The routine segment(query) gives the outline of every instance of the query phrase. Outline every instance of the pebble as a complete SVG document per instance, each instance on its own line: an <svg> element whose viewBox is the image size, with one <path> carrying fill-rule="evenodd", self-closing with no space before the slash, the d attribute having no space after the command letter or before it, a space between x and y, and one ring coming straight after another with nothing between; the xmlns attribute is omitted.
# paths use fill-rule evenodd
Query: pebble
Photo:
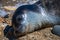
<svg viewBox="0 0 60 40"><path fill-rule="evenodd" d="M3 17L7 15L7 12L3 10L0 10L0 17Z"/></svg>
<svg viewBox="0 0 60 40"><path fill-rule="evenodd" d="M54 34L60 36L60 25L57 25L53 27L52 32Z"/></svg>

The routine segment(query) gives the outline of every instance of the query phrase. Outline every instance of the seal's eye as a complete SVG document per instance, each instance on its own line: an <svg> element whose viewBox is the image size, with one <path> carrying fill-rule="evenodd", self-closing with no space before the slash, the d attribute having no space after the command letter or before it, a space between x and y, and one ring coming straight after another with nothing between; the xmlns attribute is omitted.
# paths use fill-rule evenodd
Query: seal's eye
<svg viewBox="0 0 60 40"><path fill-rule="evenodd" d="M19 21L22 19L20 18L16 19Z"/></svg>
<svg viewBox="0 0 60 40"><path fill-rule="evenodd" d="M21 21L24 19L21 17L20 17L16 20Z"/></svg>
<svg viewBox="0 0 60 40"><path fill-rule="evenodd" d="M16 22L19 23L21 23L24 19L22 15L18 15L16 18Z"/></svg>

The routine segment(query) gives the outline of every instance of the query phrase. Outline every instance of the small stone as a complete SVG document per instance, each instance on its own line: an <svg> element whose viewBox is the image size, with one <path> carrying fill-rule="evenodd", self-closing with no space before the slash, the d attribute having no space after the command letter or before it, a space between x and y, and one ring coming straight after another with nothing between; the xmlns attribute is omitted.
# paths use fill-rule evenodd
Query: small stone
<svg viewBox="0 0 60 40"><path fill-rule="evenodd" d="M60 25L57 25L53 27L52 32L54 34L60 36Z"/></svg>
<svg viewBox="0 0 60 40"><path fill-rule="evenodd" d="M16 10L16 7L14 6L4 6L3 8L10 11L13 10L11 11Z"/></svg>
<svg viewBox="0 0 60 40"><path fill-rule="evenodd" d="M0 16L3 17L7 15L7 12L4 10L0 10Z"/></svg>

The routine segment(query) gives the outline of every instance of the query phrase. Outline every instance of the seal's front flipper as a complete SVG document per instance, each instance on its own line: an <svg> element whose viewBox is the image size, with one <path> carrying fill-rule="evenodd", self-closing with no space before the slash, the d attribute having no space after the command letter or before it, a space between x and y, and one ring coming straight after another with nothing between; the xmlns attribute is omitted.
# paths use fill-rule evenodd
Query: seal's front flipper
<svg viewBox="0 0 60 40"><path fill-rule="evenodd" d="M14 33L13 35L14 30L13 27L12 27L8 25L7 25L5 29L4 30L4 36L8 38L10 40L14 39Z"/></svg>

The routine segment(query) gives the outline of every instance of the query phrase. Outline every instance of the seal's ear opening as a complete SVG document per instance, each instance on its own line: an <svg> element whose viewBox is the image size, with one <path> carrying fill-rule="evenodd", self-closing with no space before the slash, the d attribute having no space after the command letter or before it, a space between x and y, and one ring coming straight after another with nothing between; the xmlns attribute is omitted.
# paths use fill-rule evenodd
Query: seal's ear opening
<svg viewBox="0 0 60 40"><path fill-rule="evenodd" d="M7 25L5 29L4 30L4 36L8 38L9 40L14 38L14 33L13 35L14 30L13 27L12 27L8 25Z"/></svg>

